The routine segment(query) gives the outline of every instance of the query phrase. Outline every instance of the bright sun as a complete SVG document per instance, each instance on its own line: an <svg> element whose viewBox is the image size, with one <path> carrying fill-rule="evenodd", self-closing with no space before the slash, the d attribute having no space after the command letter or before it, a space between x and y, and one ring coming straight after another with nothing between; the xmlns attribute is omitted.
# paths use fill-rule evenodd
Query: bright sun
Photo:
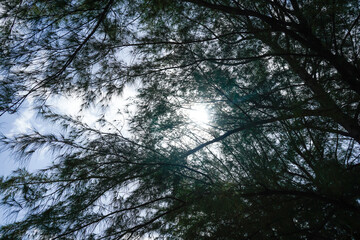
<svg viewBox="0 0 360 240"><path fill-rule="evenodd" d="M190 107L190 109L186 110L186 113L191 121L197 124L205 124L209 122L210 121L209 114L209 113L204 104L195 104Z"/></svg>

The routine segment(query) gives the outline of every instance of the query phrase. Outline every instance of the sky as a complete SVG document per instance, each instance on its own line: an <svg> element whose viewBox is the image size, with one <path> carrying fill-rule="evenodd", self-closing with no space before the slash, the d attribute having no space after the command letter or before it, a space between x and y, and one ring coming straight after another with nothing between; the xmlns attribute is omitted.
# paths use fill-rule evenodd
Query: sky
<svg viewBox="0 0 360 240"><path fill-rule="evenodd" d="M13 135L17 132L25 132L29 127L30 129L32 122L36 121L34 113L28 106L29 104L27 101L16 114L5 114L0 117L0 133L7 136ZM7 176L17 169L17 168L26 166L30 169L34 169L44 167L45 163L38 160L27 163L21 163L17 161L15 155L10 152L9 150L3 149L3 146L1 146L0 159L0 176ZM7 222L7 215L6 208L2 206L0 209L0 226Z"/></svg>
<svg viewBox="0 0 360 240"><path fill-rule="evenodd" d="M16 114L5 114L0 117L0 133L6 136L13 136L20 133L28 133L35 129L43 134L61 132L59 128L45 121L37 116L37 112L33 108L34 106L33 99L28 98ZM80 111L81 107L81 100L75 97L69 96L52 96L47 102L51 109L57 113L73 116L80 116L84 122L90 126L97 128L101 128L96 121L102 112L95 106L84 111ZM25 167L28 171L33 172L51 165L51 158L46 151L39 151L28 161L17 161L16 156L9 151L3 149L0 153L0 176L8 176L15 170L20 167ZM138 86L133 85L131 86L126 86L122 95L113 98L105 112L105 117L109 122L117 121L116 125L123 125L122 133L126 136L128 134L125 114L119 115L119 111L124 113L125 106L132 98L136 96ZM209 119L205 105L197 104L187 109L185 113L194 124L206 124ZM3 206L0 210L0 226L5 224L7 220L7 214L6 210ZM135 109L128 109L132 112L135 112Z"/></svg>
<svg viewBox="0 0 360 240"><path fill-rule="evenodd" d="M34 128L44 132L44 130L51 131L53 127L36 117L37 115L35 111L31 108L32 104L32 100L28 98L20 108L19 111L13 114L7 114L7 113L0 117L0 132L1 134L9 137L20 133L26 133L30 131ZM10 175L13 171L19 168L26 168L30 171L35 171L39 169L47 167L50 163L49 159L45 156L43 152L37 153L34 156L30 161L19 161L15 154L1 146L0 159L0 176L6 176ZM0 226L6 223L8 219L8 215L7 210L3 205L0 209ZM10 220L13 218L9 218Z"/></svg>
<svg viewBox="0 0 360 240"><path fill-rule="evenodd" d="M55 125L45 121L37 116L37 112L33 108L34 104L32 99L28 98L17 112L13 114L5 114L0 117L0 134L10 137L21 133L29 133L33 129L35 129L41 133L52 133L61 132L61 130ZM84 111L80 111L81 107L81 100L75 97L69 96L54 96L48 99L47 103L55 112L72 116L80 116L84 122L93 127L98 127L96 121L101 112L101 111L94 106ZM45 168L51 164L51 159L46 151L39 151L28 161L19 161L16 159L16 155L0 146L0 176L7 176L20 167L25 168L31 172ZM126 86L122 96L114 97L110 103L108 108L105 113L105 117L109 121L119 120L125 124L125 118L119 119L118 111L124 109L130 98L136 96L136 86ZM7 215L5 207L0 207L0 226L6 223L6 217Z"/></svg>
<svg viewBox="0 0 360 240"><path fill-rule="evenodd" d="M7 136L11 136L18 133L24 133L29 131L33 127L37 128L41 128L40 121L36 117L36 113L29 107L31 103L27 100L18 112L14 114L5 114L0 117L0 133ZM16 156L7 150L2 148L0 155L0 176L8 175L19 167L27 167L31 169L35 169L44 166L40 161L34 161L27 163L21 163L16 160Z"/></svg>

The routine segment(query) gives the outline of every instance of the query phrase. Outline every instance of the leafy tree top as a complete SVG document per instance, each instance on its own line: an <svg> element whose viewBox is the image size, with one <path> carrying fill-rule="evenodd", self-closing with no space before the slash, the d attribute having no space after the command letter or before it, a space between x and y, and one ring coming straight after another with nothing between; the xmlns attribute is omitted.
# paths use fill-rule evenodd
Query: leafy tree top
<svg viewBox="0 0 360 240"><path fill-rule="evenodd" d="M25 217L1 228L0 235L3 239L135 239L153 234L159 238L180 239L302 239L311 238L354 239L359 237L359 145L360 141L359 110L360 77L359 60L359 2L355 1L254 0L250 1L210 0L162 0L34 1L1 1L1 64L0 109L2 113L13 112L30 96L36 99L39 111L44 117L64 127L64 134L43 134L37 131L12 138L2 137L3 144L26 158L42 147L54 150L52 167L33 173L21 169L1 179L2 204L15 212L26 212ZM100 119L103 129L93 128L76 119L54 113L46 104L47 97L58 94L75 94L84 100L83 108L94 105L105 108L113 96L122 94L125 84L139 82L138 94L131 104L136 107L136 114L128 118L130 136L123 133L118 125ZM207 127L190 121L185 110L197 104L205 105L212 117Z"/></svg>

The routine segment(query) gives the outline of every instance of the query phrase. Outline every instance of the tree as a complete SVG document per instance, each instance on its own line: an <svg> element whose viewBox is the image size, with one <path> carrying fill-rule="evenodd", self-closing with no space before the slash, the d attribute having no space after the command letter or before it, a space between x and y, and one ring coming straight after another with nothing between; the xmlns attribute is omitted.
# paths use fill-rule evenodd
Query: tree
<svg viewBox="0 0 360 240"><path fill-rule="evenodd" d="M148 234L171 239L262 239L266 238L293 239L359 239L360 196L359 151L360 136L359 115L360 72L359 67L359 1L254 0L250 1L210 0L62 1L2 1L2 86L0 99L3 112L13 112L30 95L36 99L42 115L64 127L64 133L47 135L36 132L11 138L3 137L2 142L25 159L42 146L57 152L52 167L35 173L19 170L1 181L3 204L17 211L27 211L26 217L16 222L2 227L0 232L3 239L16 239L26 236L36 239L136 239ZM111 97L121 93L125 85L137 81L141 83L134 103L137 113L129 119L131 136L126 136L117 125L100 118L103 128L93 128L76 119L54 113L46 104L46 99L53 94L75 93L84 99L84 108L92 104L105 107ZM213 120L206 126L190 122L184 109L200 103L206 104ZM125 54L134 56L134 62L120 56Z"/></svg>

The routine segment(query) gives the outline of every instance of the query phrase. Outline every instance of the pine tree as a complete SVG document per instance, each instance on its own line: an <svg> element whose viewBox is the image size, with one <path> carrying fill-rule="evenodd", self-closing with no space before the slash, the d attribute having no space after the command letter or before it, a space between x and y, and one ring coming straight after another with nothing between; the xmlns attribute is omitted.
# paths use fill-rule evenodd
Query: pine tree
<svg viewBox="0 0 360 240"><path fill-rule="evenodd" d="M63 134L43 134L36 131L11 138L2 137L3 144L18 153L20 158L27 158L43 146L52 150L54 159L52 167L33 173L21 169L1 179L2 204L17 212L26 212L25 218L0 228L1 239L135 239L151 235L164 239L354 239L360 238L360 193L359 152L360 135L359 114L360 73L359 58L359 1L315 0L254 0L250 1L210 0L162 0L34 1L1 1L1 60L2 82L0 100L2 113L15 111L29 95L34 98L43 117L64 127ZM84 100L83 109L95 104L105 109L111 98L122 93L125 85L139 82L138 94L131 104L136 107L136 114L128 117L130 137L115 124L99 118L102 128L91 127L78 120L52 112L46 105L47 98L53 95L75 94ZM197 104L205 105L212 117L208 124L193 123L185 111Z"/></svg>

